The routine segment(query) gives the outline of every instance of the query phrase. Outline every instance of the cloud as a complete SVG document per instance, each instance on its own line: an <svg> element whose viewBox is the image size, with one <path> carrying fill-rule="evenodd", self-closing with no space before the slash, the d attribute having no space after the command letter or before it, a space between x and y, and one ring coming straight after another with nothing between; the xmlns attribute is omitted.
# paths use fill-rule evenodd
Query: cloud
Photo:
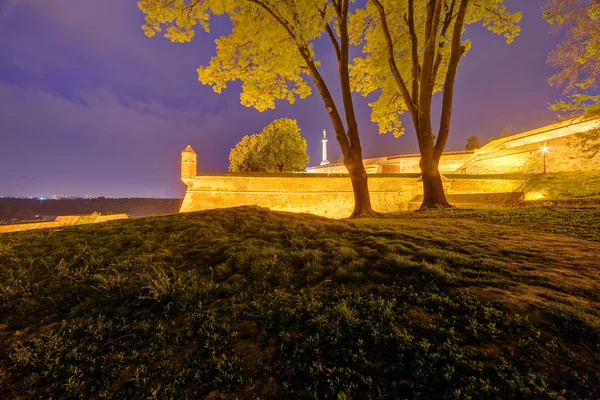
<svg viewBox="0 0 600 400"><path fill-rule="evenodd" d="M0 16L4 13L8 12L9 10L18 6L22 4L28 0L6 0L5 4L0 4Z"/></svg>
<svg viewBox="0 0 600 400"><path fill-rule="evenodd" d="M3 105L0 109L0 177L2 193L29 194L40 191L53 192L57 186L68 193L84 193L91 190L101 191L115 195L181 195L178 171L178 155L186 145L192 144L198 153L202 172L225 171L233 135L246 133L233 127L259 126L263 123L256 121L265 117L251 110L242 112L225 109L209 113L196 111L202 106L194 103L170 105L155 98L135 98L109 87L101 87L67 97L47 87L31 84L18 85L0 80L0 95ZM13 179L16 170L20 179Z"/></svg>
<svg viewBox="0 0 600 400"><path fill-rule="evenodd" d="M0 52L17 61L18 65L24 69L34 66L36 71L44 70L71 71L80 76L112 86L123 85L150 92L157 96L197 98L211 89L205 88L198 82L196 68L207 61L214 49L213 39L204 35L192 44L177 45L161 38L149 39L142 34L143 15L137 8L135 2L116 0L88 1L74 0L11 0L10 10L5 6L4 17L0 23Z"/></svg>
<svg viewBox="0 0 600 400"><path fill-rule="evenodd" d="M23 70L32 74L36 74L37 75L42 73L42 68L40 64L31 61L26 59L19 56L15 56L11 58L12 65L13 65Z"/></svg>
<svg viewBox="0 0 600 400"><path fill-rule="evenodd" d="M121 94L116 94L110 87L102 87L92 91L79 93L71 99L61 95L48 88L32 85L19 86L0 81L0 98L8 100L0 110L0 118L4 128L13 127L26 127L32 130L47 129L59 133L78 131L82 135L117 135L142 139L152 138L163 138L177 136L177 132L173 128L177 125L179 131L184 133L198 129L200 125L219 127L228 119L223 113L199 116L191 104L186 107L171 107L156 99L144 100L131 98Z"/></svg>

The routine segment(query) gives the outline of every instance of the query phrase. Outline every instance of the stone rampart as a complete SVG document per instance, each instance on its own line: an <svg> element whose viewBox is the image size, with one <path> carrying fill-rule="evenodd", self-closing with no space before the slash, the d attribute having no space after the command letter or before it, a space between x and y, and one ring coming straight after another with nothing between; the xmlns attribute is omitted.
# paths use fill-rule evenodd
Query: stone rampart
<svg viewBox="0 0 600 400"><path fill-rule="evenodd" d="M540 151L540 147L548 147L546 162L547 171L556 172L594 170L600 169L600 152L593 157L582 149L580 134L600 128L600 120L585 121L577 120L570 120L494 140L474 151L451 151L443 153L439 167L441 173L462 173L471 175L486 174L528 173L538 173L543 171L543 155ZM364 163L369 174L384 173L420 173L419 163L420 159L419 153L366 159ZM333 165L311 167L306 170L310 173L347 173L344 164L331 164Z"/></svg>
<svg viewBox="0 0 600 400"><path fill-rule="evenodd" d="M180 212L199 211L220 208L255 205L278 211L303 212L334 218L346 218L352 213L354 201L351 182L348 176L333 176L310 174L292 174L288 175L199 175L189 186ZM420 178L407 178L400 175L370 175L368 180L372 204L375 211L382 212L408 211L410 202L423 192ZM522 186L523 181L509 180L449 179L444 182L448 194L472 194L513 192Z"/></svg>
<svg viewBox="0 0 600 400"><path fill-rule="evenodd" d="M419 165L420 159L420 154L409 154L405 155L386 157L365 159L364 162L367 173L371 174L380 173L392 173L396 174L401 173L420 173L420 169ZM474 156L474 151L465 151L463 152L449 152L442 155L439 166L440 172L445 173L454 172ZM347 173L346 167L342 164L329 164L331 165L307 168L307 173L327 173L332 174Z"/></svg>
<svg viewBox="0 0 600 400"><path fill-rule="evenodd" d="M125 219L129 218L127 214L112 214L108 215L99 215L95 222L96 223L100 223Z"/></svg>
<svg viewBox="0 0 600 400"><path fill-rule="evenodd" d="M53 221L49 222L31 223L16 224L4 225L0 225L0 233L8 233L24 231L38 229L52 228L56 228L65 226L70 225L62 221Z"/></svg>
<svg viewBox="0 0 600 400"><path fill-rule="evenodd" d="M354 202L351 183L344 164L333 164L309 168L308 174L272 175L206 175L196 176L196 153L188 146L182 154L182 179L188 189L181 208L181 212L250 205L256 205L280 211L304 212L336 218L346 217L351 214ZM541 173L544 169L544 157L547 172L594 170L600 169L600 153L591 159L582 149L578 135L600 127L600 121L582 121L572 120L494 140L477 150L448 152L444 153L440 161L440 172L445 173L476 175L482 174ZM411 154L365 159L364 163L369 176L369 188L373 208L380 212L404 211L412 207L422 193L422 184L418 178L410 178L400 174L419 173L420 155ZM482 198L487 203L501 204L509 199L519 198L523 180L475 179L444 179L444 186L447 194L463 204L479 204ZM543 147L547 147L546 155L539 150Z"/></svg>
<svg viewBox="0 0 600 400"><path fill-rule="evenodd" d="M58 216L54 221L46 222L26 223L20 224L0 225L0 233L8 233L25 231L37 229L58 228L67 226L91 223L98 223L116 220L126 219L128 218L127 214L114 214L110 215L80 216L81 215L73 216Z"/></svg>
<svg viewBox="0 0 600 400"><path fill-rule="evenodd" d="M581 140L576 136L563 136L555 138L549 138L542 142L524 143L517 146L511 146L515 143L509 142L492 152L478 154L461 168L468 174L483 174L510 173L540 173L544 171L544 154L539 150L542 145L548 148L545 154L546 172L566 172L600 170L600 153L593 157L581 147Z"/></svg>
<svg viewBox="0 0 600 400"><path fill-rule="evenodd" d="M448 187L447 194L477 194L500 193L507 193L520 191L526 181L521 180L497 179L448 179Z"/></svg>
<svg viewBox="0 0 600 400"><path fill-rule="evenodd" d="M279 211L303 212L335 218L348 217L352 212L354 202L351 182L348 176L322 176L302 174L289 175L255 176L201 175L189 186L180 211L184 212L251 205L256 205ZM418 187L418 178L409 178L389 177L372 175L369 179L369 188L374 209L381 212L389 212L407 210L409 200L417 195Z"/></svg>

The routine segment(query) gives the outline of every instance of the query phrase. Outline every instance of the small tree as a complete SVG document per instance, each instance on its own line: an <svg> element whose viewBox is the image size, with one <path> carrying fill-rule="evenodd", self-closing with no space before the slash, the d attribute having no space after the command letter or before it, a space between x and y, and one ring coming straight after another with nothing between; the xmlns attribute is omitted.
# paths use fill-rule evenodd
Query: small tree
<svg viewBox="0 0 600 400"><path fill-rule="evenodd" d="M477 136L472 136L468 138L467 141L465 148L467 150L473 150L481 148L479 140Z"/></svg>
<svg viewBox="0 0 600 400"><path fill-rule="evenodd" d="M259 134L244 137L231 151L229 158L230 162L229 171L234 172L302 172L306 171L306 165L310 160L306 153L307 147L306 140L301 136L297 121L283 118L272 122Z"/></svg>
<svg viewBox="0 0 600 400"><path fill-rule="evenodd" d="M260 138L258 134L245 136L237 143L235 147L231 149L229 156L230 165L229 166L229 172L255 172L260 171L260 165L258 153Z"/></svg>
<svg viewBox="0 0 600 400"><path fill-rule="evenodd" d="M511 127L510 126L506 126L500 133L501 134L497 137L498 139L514 135L514 133Z"/></svg>
<svg viewBox="0 0 600 400"><path fill-rule="evenodd" d="M495 140L514 135L514 133L511 127L509 126L504 127L498 136L494 136L488 137L487 142L488 143Z"/></svg>
<svg viewBox="0 0 600 400"><path fill-rule="evenodd" d="M365 95L376 91L380 93L378 99L372 103L372 119L379 124L380 132L392 132L396 137L404 133L399 115L408 110L417 135L421 157L420 164L423 181L424 194L421 209L444 207L450 207L446 199L439 169L439 162L448 138L453 104L454 84L460 60L470 47L470 41L462 41L465 24L480 23L490 31L504 35L508 43L517 36L520 30L517 24L521 18L521 13L510 13L503 4L505 0L369 0L366 7L358 10L352 24L352 37L357 45L364 42L364 57L356 59L351 73L356 90ZM443 91L439 130L434 135L432 117L432 101L434 93Z"/></svg>

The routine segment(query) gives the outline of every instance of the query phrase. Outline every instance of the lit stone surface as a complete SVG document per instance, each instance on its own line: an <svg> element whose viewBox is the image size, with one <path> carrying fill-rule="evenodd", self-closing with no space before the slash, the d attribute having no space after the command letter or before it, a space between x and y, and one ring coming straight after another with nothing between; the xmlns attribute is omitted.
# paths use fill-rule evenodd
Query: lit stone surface
<svg viewBox="0 0 600 400"><path fill-rule="evenodd" d="M128 219L128 214L112 214L110 215L98 215L92 221L91 216L58 216L55 220L50 222L28 223L21 224L1 225L0 228L0 233L7 233L25 231L37 229L55 228L86 223L99 223L124 219ZM81 221L85 220L85 222Z"/></svg>
<svg viewBox="0 0 600 400"><path fill-rule="evenodd" d="M240 206L256 205L278 211L303 212L334 218L345 218L351 214L354 202L351 181L347 175L279 174L261 175L198 175L192 180L186 177L181 177L188 187L180 212L188 212ZM411 201L423 192L420 178L409 178L397 176L375 175L369 177L369 188L373 207L376 211L383 212L405 211L411 208ZM519 180L446 179L444 184L448 194L478 194L515 192L524 182ZM181 168L186 173L190 172L185 168Z"/></svg>
<svg viewBox="0 0 600 400"><path fill-rule="evenodd" d="M344 218L351 214L354 202L351 182L342 163L309 168L310 174L234 175L196 175L196 153L188 146L182 154L182 180L188 187L180 212L187 212L241 206L255 205L279 211L304 212L334 218ZM600 121L582 123L569 121L495 140L475 151L445 152L440 164L440 172L459 174L465 172L471 175L512 173L516 172L539 173L543 172L543 158L540 152L541 146L547 146L546 161L548 172L596 170L600 169L600 154L592 159L588 158L577 144L577 133L586 132L600 125ZM403 155L365 160L365 167L369 175L369 187L373 209L379 212L393 212L413 209L418 202L423 189L419 178L381 174L419 173L419 155ZM519 191L525 181L519 180L487 179L444 179L444 185L449 201L459 203L466 207L506 205L524 197Z"/></svg>
<svg viewBox="0 0 600 400"><path fill-rule="evenodd" d="M545 146L549 149L546 154L547 172L587 171L600 169L600 153L591 159L583 151L579 144L582 140L576 135L600 128L600 120L583 122L571 120L494 140L474 151L445 152L440 161L440 172L446 173L489 174L499 174L520 172L527 173L538 173L543 171L543 158L539 149ZM372 168L368 169L368 173L420 173L419 165L420 155L412 154L368 159L364 160L365 165L381 165L380 169ZM325 166L317 166L306 169L308 173L347 172L343 164L333 164Z"/></svg>

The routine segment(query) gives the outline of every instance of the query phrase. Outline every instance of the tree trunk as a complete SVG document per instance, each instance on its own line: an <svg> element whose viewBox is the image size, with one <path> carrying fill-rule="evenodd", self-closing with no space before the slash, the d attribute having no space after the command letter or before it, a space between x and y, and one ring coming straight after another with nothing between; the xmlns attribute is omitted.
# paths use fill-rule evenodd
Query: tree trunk
<svg viewBox="0 0 600 400"><path fill-rule="evenodd" d="M368 177L362 161L362 158L358 159L355 158L352 163L350 163L346 166L349 172L350 177L353 189L354 199L354 209L350 218L355 218L373 216L378 215L372 208L368 186Z"/></svg>
<svg viewBox="0 0 600 400"><path fill-rule="evenodd" d="M419 210L435 209L440 208L449 208L453 207L447 201L441 176L439 169L439 157L435 156L433 151L427 151L422 153L420 164L422 174L423 188L423 200Z"/></svg>

